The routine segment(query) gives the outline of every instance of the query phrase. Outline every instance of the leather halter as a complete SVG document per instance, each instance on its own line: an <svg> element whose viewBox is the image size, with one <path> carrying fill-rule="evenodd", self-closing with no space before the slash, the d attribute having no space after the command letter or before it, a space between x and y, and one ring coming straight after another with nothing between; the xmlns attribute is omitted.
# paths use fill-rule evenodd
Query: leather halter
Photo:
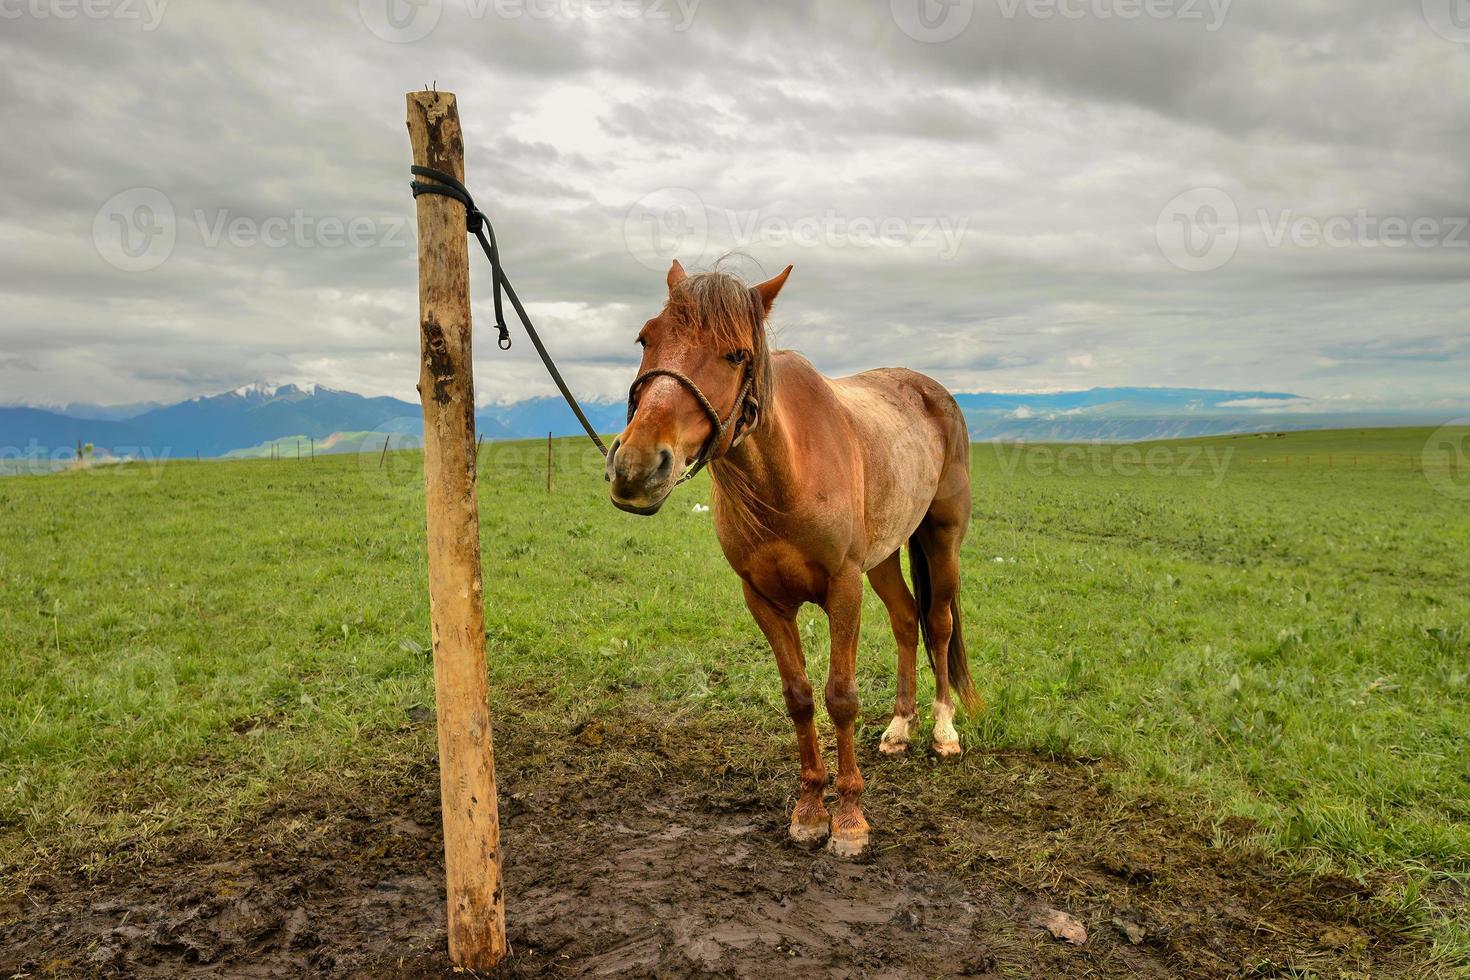
<svg viewBox="0 0 1470 980"><path fill-rule="evenodd" d="M689 481L709 463L715 459L719 447L727 432L732 432L730 449L734 448L743 436L741 430L748 406L754 404L758 414L759 407L750 396L754 381L754 367L747 358L743 375L743 383L728 416L723 419L696 383L684 374L671 369L655 368L644 373L635 380L629 390L627 422L631 423L637 411L636 393L642 384L653 377L667 377L676 381L689 391L710 420L713 429L696 460L677 481L676 486Z"/></svg>

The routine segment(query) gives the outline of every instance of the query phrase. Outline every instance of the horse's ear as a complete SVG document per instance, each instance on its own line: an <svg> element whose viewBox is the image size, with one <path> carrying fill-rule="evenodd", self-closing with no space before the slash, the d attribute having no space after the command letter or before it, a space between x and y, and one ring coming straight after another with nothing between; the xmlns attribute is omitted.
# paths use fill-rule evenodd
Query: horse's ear
<svg viewBox="0 0 1470 980"><path fill-rule="evenodd" d="M793 266L789 264L780 274L754 287L757 294L760 298L764 313L768 314L792 270Z"/></svg>
<svg viewBox="0 0 1470 980"><path fill-rule="evenodd" d="M676 259L674 259L667 275L667 282L668 288L671 293L677 285L685 279L687 275L681 263Z"/></svg>

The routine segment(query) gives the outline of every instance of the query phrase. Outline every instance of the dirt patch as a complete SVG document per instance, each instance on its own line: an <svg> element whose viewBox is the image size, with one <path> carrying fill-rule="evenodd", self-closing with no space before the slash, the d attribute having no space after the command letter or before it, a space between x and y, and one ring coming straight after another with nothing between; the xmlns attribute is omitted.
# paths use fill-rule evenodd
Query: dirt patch
<svg viewBox="0 0 1470 980"><path fill-rule="evenodd" d="M956 766L921 757L892 763L868 746L864 754L876 850L864 862L844 862L790 845L783 832L796 770L734 731L652 729L639 717L597 720L598 745L587 746L587 727L500 739L510 956L506 976L1045 976L1049 977L1424 976L1423 948L1404 942L1368 886L1342 879L1296 877L1238 847L1220 847L1189 821L1156 804L1115 801L1097 764L1049 760L1025 754L973 752ZM297 976L447 976L436 774L417 763L388 779L329 798L287 798L223 842L182 841L142 868L113 867L93 875L51 873L0 903L0 974L10 975ZM1089 933L1081 947L1059 941L1037 923L1054 909L1067 913Z"/></svg>

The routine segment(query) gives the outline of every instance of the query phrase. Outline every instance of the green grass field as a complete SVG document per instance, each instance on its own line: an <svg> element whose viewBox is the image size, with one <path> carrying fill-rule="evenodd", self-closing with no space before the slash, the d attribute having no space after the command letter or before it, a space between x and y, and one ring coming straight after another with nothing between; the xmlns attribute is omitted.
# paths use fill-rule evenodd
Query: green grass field
<svg viewBox="0 0 1470 980"><path fill-rule="evenodd" d="M1117 790L1181 800L1210 822L1245 816L1259 825L1259 844L1306 866L1398 875L1402 906L1426 925L1446 963L1470 964L1470 914L1463 906L1470 851L1470 489L1421 456L1428 430L1374 430L1207 439L1153 446L975 446L974 519L965 551L963 599L971 661L989 711L961 725L967 744L1117 758ZM351 779L395 754L428 752L431 738L404 718L432 705L418 456L359 456L122 466L0 481L0 873L16 876L48 861L99 863L185 833L216 834L282 787ZM545 494L545 444L486 445L480 469L492 685L496 702L553 718L587 718L606 708L717 716L782 745L788 732L775 669L703 514L707 479L686 488L653 520L618 513L607 502L598 456L584 441L558 441L555 493ZM895 654L880 604L869 595L859 661L865 740L875 741L893 694ZM813 609L802 620L817 689L825 666L826 626Z"/></svg>

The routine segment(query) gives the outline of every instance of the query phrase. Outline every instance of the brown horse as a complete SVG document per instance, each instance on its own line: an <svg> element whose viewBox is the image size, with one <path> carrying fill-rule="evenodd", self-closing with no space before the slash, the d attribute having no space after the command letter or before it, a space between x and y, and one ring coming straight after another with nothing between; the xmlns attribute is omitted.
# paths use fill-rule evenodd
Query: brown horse
<svg viewBox="0 0 1470 980"><path fill-rule="evenodd" d="M960 633L959 554L971 512L968 429L954 398L936 381L906 369L884 369L828 380L798 353L769 350L764 323L792 268L753 288L719 271L688 276L676 260L668 273L668 301L637 335L643 350L641 371L630 392L628 425L612 445L606 465L614 505L638 514L655 514L676 486L710 463L717 535L727 560L743 582L745 601L775 654L799 746L802 790L791 817L790 834L798 842L816 844L829 836L829 814L824 803L827 775L814 722L814 702L795 618L804 602L820 604L830 620L830 664L824 699L838 744L837 812L830 820L829 849L841 856L857 856L867 845L869 828L859 803L864 784L857 762L853 729L859 710L855 674L864 573L888 611L900 655L896 703L879 748L890 756L906 752L915 733L915 647L922 632L936 679L933 749L941 757L959 756L952 691L973 711L978 701ZM907 542L917 602L902 577L899 550Z"/></svg>

